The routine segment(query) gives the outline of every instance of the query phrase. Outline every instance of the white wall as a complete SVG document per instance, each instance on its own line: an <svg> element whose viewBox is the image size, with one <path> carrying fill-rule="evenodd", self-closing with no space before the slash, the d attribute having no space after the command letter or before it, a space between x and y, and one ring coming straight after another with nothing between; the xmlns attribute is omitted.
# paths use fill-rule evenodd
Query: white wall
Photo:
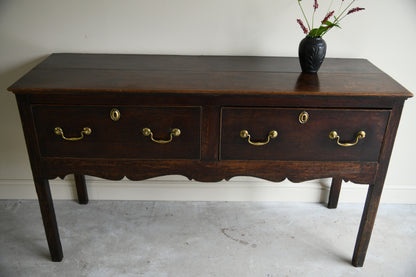
<svg viewBox="0 0 416 277"><path fill-rule="evenodd" d="M12 93L5 89L51 52L157 53L162 54L195 54L297 56L297 46L303 35L296 23L296 18L301 16L296 0L90 0L0 0L0 198L35 198L28 159L16 103ZM328 47L327 57L351 57L367 58L411 91L416 93L416 53L416 0L372 0L356 2L367 10L353 15L343 21L341 30L331 30L325 37ZM328 180L303 184L291 184L287 182L275 184L252 178L238 178L233 181L210 184L187 182L182 177L170 176L141 182L123 181L120 185L95 178L89 178L90 199L164 199L187 200L247 200L322 201L327 195ZM416 157L414 121L416 117L416 103L414 98L406 102L386 182L386 187L382 201L387 202L416 203L415 161ZM363 201L366 186L347 184L341 196L341 201ZM53 193L56 198L67 199L75 195L70 178L64 181L53 181ZM320 0L320 9L326 11L329 0ZM312 5L313 0L302 0L305 5Z"/></svg>

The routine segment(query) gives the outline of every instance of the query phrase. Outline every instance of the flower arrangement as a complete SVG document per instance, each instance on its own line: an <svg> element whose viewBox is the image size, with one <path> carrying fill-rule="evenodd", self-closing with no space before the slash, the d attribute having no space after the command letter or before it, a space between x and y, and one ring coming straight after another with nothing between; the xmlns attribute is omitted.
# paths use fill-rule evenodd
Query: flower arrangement
<svg viewBox="0 0 416 277"><path fill-rule="evenodd" d="M351 8L352 4L357 0L353 0L348 4L344 7L344 0L335 0L340 2L338 10L335 16L335 9L332 9L332 7L334 0L332 0L329 6L328 11L323 19L320 23L319 27L314 28L314 21L316 12L319 6L318 1L314 0L313 9L312 20L311 25L309 22L302 6L302 0L297 0L302 13L307 25L307 28L301 19L297 19L297 21L300 26L305 34L309 37L321 37L334 27L340 28L339 23L347 16L351 14L365 9L359 7Z"/></svg>

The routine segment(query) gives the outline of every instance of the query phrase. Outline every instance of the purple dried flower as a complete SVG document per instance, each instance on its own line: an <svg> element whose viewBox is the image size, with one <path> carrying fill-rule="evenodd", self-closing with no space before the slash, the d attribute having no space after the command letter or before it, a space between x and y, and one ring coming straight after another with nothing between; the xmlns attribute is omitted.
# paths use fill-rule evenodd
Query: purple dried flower
<svg viewBox="0 0 416 277"><path fill-rule="evenodd" d="M297 19L298 24L300 25L302 29L305 34L308 34L309 31L308 30L303 23L301 19Z"/></svg>
<svg viewBox="0 0 416 277"><path fill-rule="evenodd" d="M317 10L319 6L317 0L314 1L314 6L313 7L315 12Z"/></svg>
<svg viewBox="0 0 416 277"><path fill-rule="evenodd" d="M327 21L328 21L329 18L333 16L331 15L333 15L335 11L332 11L328 13L322 21L322 25L323 24Z"/></svg>
<svg viewBox="0 0 416 277"><path fill-rule="evenodd" d="M310 24L302 6L302 0L297 0L299 6L303 16L304 20L306 20L306 27L301 19L297 19L298 24L300 25L304 33L311 37L320 37L327 33L331 28L336 27L341 28L339 24L347 15L366 9L359 7L351 8L352 4L357 0L347 0L349 1L341 0L337 0L339 5L339 9L337 13L331 8L334 0L330 0L330 5L327 13L317 28L314 28L314 24L316 12L319 7L319 0L312 1L313 5L312 24ZM344 2L346 2L347 7L343 7Z"/></svg>
<svg viewBox="0 0 416 277"><path fill-rule="evenodd" d="M354 8L348 11L347 15L349 15L349 14L363 10L365 10L365 8L355 7L357 8Z"/></svg>

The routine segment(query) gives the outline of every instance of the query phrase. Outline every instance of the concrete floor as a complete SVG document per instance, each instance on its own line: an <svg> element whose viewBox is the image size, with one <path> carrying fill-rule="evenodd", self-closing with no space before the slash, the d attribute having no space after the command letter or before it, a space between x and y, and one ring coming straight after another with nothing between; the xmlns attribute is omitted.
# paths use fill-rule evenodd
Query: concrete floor
<svg viewBox="0 0 416 277"><path fill-rule="evenodd" d="M381 205L379 211L364 268L354 268L350 263L363 205L359 204L340 204L337 210L329 210L322 204L300 203L192 202L95 201L91 201L86 207L72 201L54 201L64 253L64 261L58 264L50 261L37 201L17 201L0 201L0 276L159 276L260 276L264 277L291 276L416 276L416 205Z"/></svg>

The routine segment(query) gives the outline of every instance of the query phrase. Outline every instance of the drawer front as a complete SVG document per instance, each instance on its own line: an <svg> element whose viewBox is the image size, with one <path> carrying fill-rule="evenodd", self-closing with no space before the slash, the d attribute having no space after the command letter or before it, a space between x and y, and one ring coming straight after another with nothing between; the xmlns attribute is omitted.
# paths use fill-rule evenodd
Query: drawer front
<svg viewBox="0 0 416 277"><path fill-rule="evenodd" d="M125 106L121 107L101 106L53 106L35 105L32 109L34 116L41 156L66 157L119 158L160 159L200 159L200 107L145 107ZM114 107L119 111L119 120L116 119L117 113L110 113ZM143 132L143 128L147 128L147 132ZM61 128L57 132L56 127Z"/></svg>
<svg viewBox="0 0 416 277"><path fill-rule="evenodd" d="M226 160L290 160L313 161L377 161L378 159L383 139L390 113L388 110L368 110L318 109L299 109L259 108L222 108L221 143L221 159ZM276 131L278 135L274 138L275 134L269 132ZM241 130L246 130L245 134L241 134ZM307 114L300 116L305 110ZM306 124L300 122L306 120ZM333 131L338 135L338 139Z"/></svg>

